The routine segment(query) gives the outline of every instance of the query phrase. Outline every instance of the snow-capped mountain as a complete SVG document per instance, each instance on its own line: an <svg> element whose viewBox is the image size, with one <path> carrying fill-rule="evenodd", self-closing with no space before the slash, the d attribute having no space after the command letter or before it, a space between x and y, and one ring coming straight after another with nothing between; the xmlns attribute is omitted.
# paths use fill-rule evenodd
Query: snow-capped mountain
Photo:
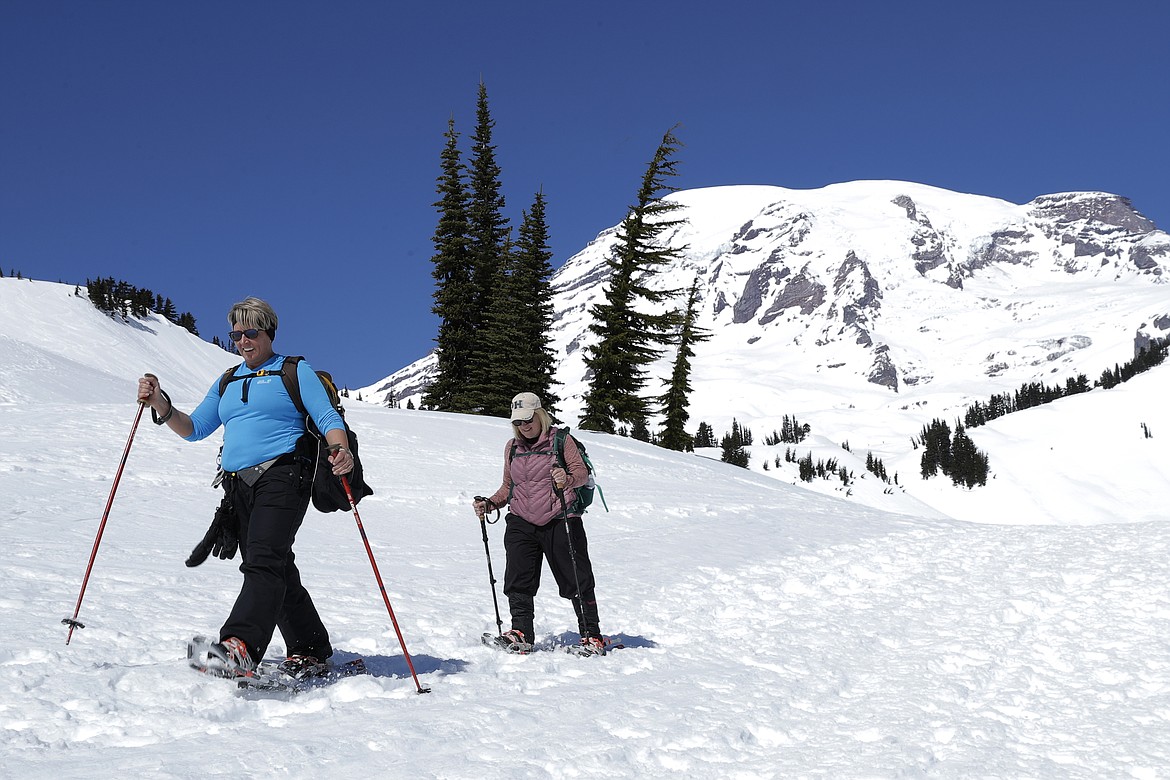
<svg viewBox="0 0 1170 780"><path fill-rule="evenodd" d="M1119 196L1102 193L1070 193L1042 196L1023 206L906 182L878 181L839 184L808 192L761 186L721 187L673 193L687 222L663 238L684 251L675 267L659 275L654 286L679 288L699 279L703 305L700 323L716 335L696 349L693 418L725 426L733 416L755 422L785 412L811 413L793 389L808 383L836 385L842 393L911 403L953 392L955 380L978 394L1015 389L1021 383L1084 372L1095 378L1104 369L1132 357L1134 346L1170 332L1169 237ZM570 259L552 278L557 316L553 346L564 358L557 375L564 388L561 416L571 421L579 414L591 305L602 297L607 277L604 261L615 239L615 226ZM434 370L431 355L360 391L366 400L417 400ZM654 374L661 381L673 356L666 355ZM754 384L753 392L734 392L745 378Z"/></svg>

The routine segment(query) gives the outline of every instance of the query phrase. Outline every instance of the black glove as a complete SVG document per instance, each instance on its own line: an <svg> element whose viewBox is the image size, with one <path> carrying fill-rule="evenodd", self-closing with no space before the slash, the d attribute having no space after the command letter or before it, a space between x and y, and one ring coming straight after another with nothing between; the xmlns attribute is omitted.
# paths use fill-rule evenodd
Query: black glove
<svg viewBox="0 0 1170 780"><path fill-rule="evenodd" d="M238 548L238 525L229 495L225 495L216 511L211 524L204 537L194 548L185 563L186 567L194 567L203 563L210 554L223 560L234 559Z"/></svg>

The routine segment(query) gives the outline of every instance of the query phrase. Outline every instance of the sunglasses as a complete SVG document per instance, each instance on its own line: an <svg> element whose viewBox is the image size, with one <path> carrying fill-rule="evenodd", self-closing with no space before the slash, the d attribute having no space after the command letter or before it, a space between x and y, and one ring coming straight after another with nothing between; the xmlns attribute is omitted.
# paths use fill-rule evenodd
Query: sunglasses
<svg viewBox="0 0 1170 780"><path fill-rule="evenodd" d="M251 340L256 339L259 333L264 332L262 329L250 328L242 331L236 330L229 331L228 336L232 342L239 342L243 336Z"/></svg>
<svg viewBox="0 0 1170 780"><path fill-rule="evenodd" d="M512 423L513 426L520 427L532 421L536 418L534 416L526 420L513 420Z"/></svg>

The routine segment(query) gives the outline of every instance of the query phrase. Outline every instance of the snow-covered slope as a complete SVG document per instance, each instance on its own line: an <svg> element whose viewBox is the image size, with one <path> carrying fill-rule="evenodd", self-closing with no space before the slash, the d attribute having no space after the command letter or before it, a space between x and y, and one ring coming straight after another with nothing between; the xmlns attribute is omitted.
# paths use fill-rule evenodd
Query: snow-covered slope
<svg viewBox="0 0 1170 780"><path fill-rule="evenodd" d="M506 421L350 404L373 494L361 504L361 518L416 668L432 693L417 695L351 514L310 514L297 537L298 562L342 659L364 656L372 673L287 700L245 696L185 668L183 639L219 627L239 586L238 560L188 569L182 563L210 519L218 494L209 487L217 442L186 443L143 420L134 440L79 617L86 625L67 647L60 618L71 613L134 411L134 380L147 367L193 403L230 356L219 358L166 322L125 324L92 319L61 285L0 279L0 487L0 760L4 775L35 780L100 777L315 777L460 778L569 777L1050 778L1054 780L1161 777L1170 763L1170 522L1170 484L1152 473L1123 487L1146 490L1147 521L1090 526L970 524L887 513L802 490L758 473L612 436L584 433L611 509L586 516L604 630L623 639L627 648L595 660L551 651L518 658L482 647L477 637L495 626L484 545L469 502L499 484ZM1005 451L1029 460L1036 427L1088 431L1067 441L1084 456L1096 449L1127 450L1107 430L1092 395L999 420ZM537 602L542 647L576 639L571 607L556 596L549 578ZM1157 368L1123 387L1143 406L1167 374ZM62 360L56 341L64 319L78 342L107 345ZM1086 477L1074 501L1110 501L1107 480ZM1066 485L1035 481L1028 494L1036 504L1059 502ZM986 520L1001 521L1018 498L989 490ZM489 526L491 560L498 578L504 565L501 525ZM14 370L24 355L42 355L51 364L26 375ZM1151 422L1155 447L1170 425Z"/></svg>
<svg viewBox="0 0 1170 780"><path fill-rule="evenodd" d="M207 391L215 374L238 362L240 358L204 341L153 313L144 319L114 317L98 311L87 298L85 291L74 286L7 277L0 279L0 344L0 403L15 403L27 400L50 402L82 398L91 403L125 402L127 370L135 377L148 372L167 377L166 390L176 401L198 401Z"/></svg>

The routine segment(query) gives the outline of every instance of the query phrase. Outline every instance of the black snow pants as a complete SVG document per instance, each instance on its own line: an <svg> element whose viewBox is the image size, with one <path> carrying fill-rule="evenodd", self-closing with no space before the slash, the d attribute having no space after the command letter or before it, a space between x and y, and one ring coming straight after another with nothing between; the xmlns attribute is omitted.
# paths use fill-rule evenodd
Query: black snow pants
<svg viewBox="0 0 1170 780"><path fill-rule="evenodd" d="M557 519L543 526L537 526L510 512L506 517L504 540L506 559L504 593L508 599L513 629L521 630L530 641L534 638L534 600L539 588L543 559L547 559L561 596L572 601L577 616L580 635L601 637L595 592L595 580L588 552L588 543L581 518ZM570 554L568 533L571 533L575 560ZM578 599L578 581L581 595Z"/></svg>
<svg viewBox="0 0 1170 780"><path fill-rule="evenodd" d="M239 523L239 536L244 582L230 614L220 631L221 639L234 636L245 641L254 660L258 662L263 658L275 629L279 628L286 644L286 655L309 655L323 661L333 653L327 632L308 592L302 584L292 548L296 534L305 516L310 498L308 479L303 478L301 464L290 454L278 460L250 487L240 477L230 477L230 493Z"/></svg>

